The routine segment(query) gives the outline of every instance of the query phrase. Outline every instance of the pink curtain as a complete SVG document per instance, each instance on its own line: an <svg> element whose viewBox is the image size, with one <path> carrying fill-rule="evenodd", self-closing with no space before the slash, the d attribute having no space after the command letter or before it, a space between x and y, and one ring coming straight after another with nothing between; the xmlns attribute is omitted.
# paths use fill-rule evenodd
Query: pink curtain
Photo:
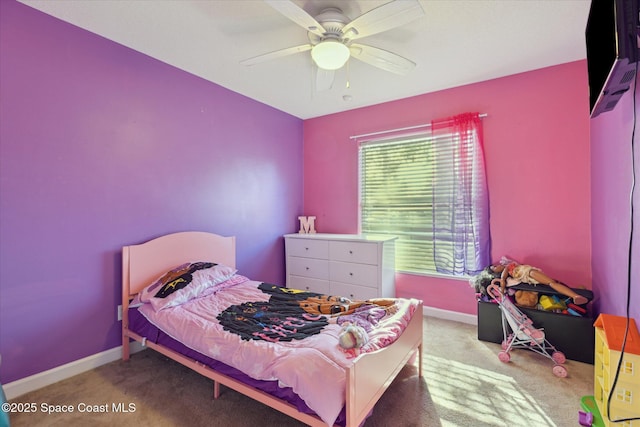
<svg viewBox="0 0 640 427"><path fill-rule="evenodd" d="M489 224L489 203L483 149L481 120L478 113L466 113L432 122L431 130L437 142L436 171L434 179L433 204L433 231L434 261L438 272L454 275L475 275L490 263L490 254L491 244Z"/></svg>

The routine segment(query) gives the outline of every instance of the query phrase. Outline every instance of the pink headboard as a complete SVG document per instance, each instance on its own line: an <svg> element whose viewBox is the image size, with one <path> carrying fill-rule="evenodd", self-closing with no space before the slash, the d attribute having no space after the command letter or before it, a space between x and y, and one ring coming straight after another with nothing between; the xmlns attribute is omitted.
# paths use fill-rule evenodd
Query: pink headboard
<svg viewBox="0 0 640 427"><path fill-rule="evenodd" d="M208 261L226 265L235 268L236 264L236 258L235 237L225 237L205 232L180 232L159 237L144 243L136 245L124 246L122 254L123 258L123 297L135 295L154 280L170 269L186 262L203 261Z"/></svg>

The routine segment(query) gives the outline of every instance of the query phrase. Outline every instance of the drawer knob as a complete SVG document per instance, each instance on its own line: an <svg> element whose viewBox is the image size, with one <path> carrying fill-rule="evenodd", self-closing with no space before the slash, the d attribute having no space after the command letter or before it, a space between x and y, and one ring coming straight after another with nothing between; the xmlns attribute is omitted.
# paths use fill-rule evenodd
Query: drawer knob
<svg viewBox="0 0 640 427"><path fill-rule="evenodd" d="M308 251L310 249L308 247L304 247L306 248L304 249Z"/></svg>
<svg viewBox="0 0 640 427"><path fill-rule="evenodd" d="M353 254L353 251L351 250L349 250L349 254Z"/></svg>
<svg viewBox="0 0 640 427"><path fill-rule="evenodd" d="M309 267L305 267L305 268L308 272L309 268Z"/></svg>
<svg viewBox="0 0 640 427"><path fill-rule="evenodd" d="M351 276L353 276L353 273L351 272L348 274Z"/></svg>

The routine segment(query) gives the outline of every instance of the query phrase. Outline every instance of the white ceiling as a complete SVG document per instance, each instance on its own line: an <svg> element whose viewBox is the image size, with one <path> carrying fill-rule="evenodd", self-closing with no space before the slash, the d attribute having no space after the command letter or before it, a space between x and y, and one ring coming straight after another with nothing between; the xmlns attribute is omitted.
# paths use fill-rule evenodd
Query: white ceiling
<svg viewBox="0 0 640 427"><path fill-rule="evenodd" d="M359 42L392 51L415 62L417 67L407 76L398 76L353 59L336 74L333 88L323 92L315 92L313 67L309 51L247 67L239 64L241 60L276 50L307 43L307 31L259 0L19 0L32 7L234 91L300 118L305 119L518 73L586 58L584 32L591 0L420 0L426 15L401 27L360 39ZM326 7L337 6L352 19L389 0L293 0L313 16ZM347 75L351 86L346 88Z"/></svg>

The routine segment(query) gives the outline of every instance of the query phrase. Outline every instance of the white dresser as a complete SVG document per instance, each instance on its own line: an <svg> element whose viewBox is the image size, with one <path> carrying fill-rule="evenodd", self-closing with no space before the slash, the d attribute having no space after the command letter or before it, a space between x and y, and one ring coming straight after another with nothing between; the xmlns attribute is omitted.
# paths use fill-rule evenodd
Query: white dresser
<svg viewBox="0 0 640 427"><path fill-rule="evenodd" d="M285 236L287 287L325 294L342 296L355 300L363 300L380 297L395 297L395 237L366 235L328 234L289 234Z"/></svg>

